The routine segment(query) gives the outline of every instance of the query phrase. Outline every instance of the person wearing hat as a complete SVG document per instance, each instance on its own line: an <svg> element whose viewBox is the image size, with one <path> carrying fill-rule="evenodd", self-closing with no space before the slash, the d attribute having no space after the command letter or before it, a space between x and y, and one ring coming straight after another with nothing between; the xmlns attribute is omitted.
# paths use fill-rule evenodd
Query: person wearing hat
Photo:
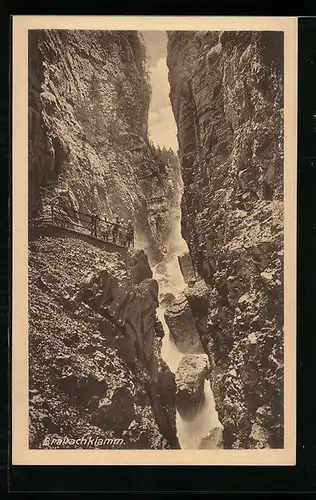
<svg viewBox="0 0 316 500"><path fill-rule="evenodd" d="M106 222L106 226L102 229L101 233L104 240L107 241L109 240L109 238L111 227L108 222L107 224Z"/></svg>
<svg viewBox="0 0 316 500"><path fill-rule="evenodd" d="M113 225L112 232L112 239L113 243L117 243L118 234L119 232L120 218L117 216L115 221Z"/></svg>

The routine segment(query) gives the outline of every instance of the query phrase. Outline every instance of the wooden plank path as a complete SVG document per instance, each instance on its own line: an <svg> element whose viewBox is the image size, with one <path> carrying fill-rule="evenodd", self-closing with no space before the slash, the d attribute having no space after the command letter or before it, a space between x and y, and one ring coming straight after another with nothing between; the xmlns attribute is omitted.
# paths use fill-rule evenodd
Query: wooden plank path
<svg viewBox="0 0 316 500"><path fill-rule="evenodd" d="M127 227L115 222L111 222L99 217L96 213L90 214L78 211L72 209L62 210L58 196L52 199L50 203L44 204L41 215L36 219L31 220L29 224L29 238L33 239L41 235L55 235L59 234L64 236L68 234L71 237L79 237L94 244L100 243L97 246L110 248L111 247L125 249L134 245L134 234L130 233Z"/></svg>
<svg viewBox="0 0 316 500"><path fill-rule="evenodd" d="M41 196L41 204L42 208L39 217L29 220L29 238L32 239L36 238L40 235L57 235L81 238L91 243L110 250L126 249L134 245L134 228L122 225L118 222L111 222L101 217L95 212L89 214L75 210L71 208L63 209L61 203L61 194L68 193L68 181L60 174L57 180L40 188Z"/></svg>
<svg viewBox="0 0 316 500"><path fill-rule="evenodd" d="M120 252L118 253L126 252L129 248L126 246L121 246L111 242L112 241L106 241L102 239L94 237L93 235L77 231L76 229L67 228L62 226L58 226L57 224L53 225L51 223L47 222L48 223L35 225L29 227L29 241L33 241L37 239L41 236L46 236L68 238L80 239L84 241L108 252Z"/></svg>

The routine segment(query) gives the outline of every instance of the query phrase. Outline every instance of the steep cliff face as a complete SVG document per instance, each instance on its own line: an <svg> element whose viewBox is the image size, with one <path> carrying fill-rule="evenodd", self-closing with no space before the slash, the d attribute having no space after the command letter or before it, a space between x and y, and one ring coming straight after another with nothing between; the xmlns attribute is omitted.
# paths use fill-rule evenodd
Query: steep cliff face
<svg viewBox="0 0 316 500"><path fill-rule="evenodd" d="M277 32L169 32L168 37L168 60L171 102L177 125L184 193L182 200L182 233L188 244L194 267L208 286L208 307L199 318L198 327L202 342L212 365L211 383L219 416L224 428L225 447L231 448L283 447L283 35Z"/></svg>
<svg viewBox="0 0 316 500"><path fill-rule="evenodd" d="M161 256L161 244L166 238L170 229L170 181L176 189L173 169L169 168L160 173L147 138L147 119L150 95L150 89L146 73L146 53L140 36L136 31L43 30L29 32L29 208L31 219L38 210L40 203L40 187L56 180L59 173L68 183L68 192L62 196L62 207L90 213L94 208L103 217L112 220L118 216L126 220L133 219L140 240L157 259ZM162 217L158 218L157 201L161 207Z"/></svg>
<svg viewBox="0 0 316 500"><path fill-rule="evenodd" d="M68 187L59 193L61 209L71 217L71 210L90 214L94 211L112 222L117 216L125 220L132 219L136 228L136 249L116 251L110 245L96 246L91 239L58 232L39 237L37 232L29 233L29 342L30 448L55 447L108 447L161 449L179 447L175 429L175 378L160 356L162 327L157 318L158 288L150 269L146 254L137 248L141 246L154 259L159 260L163 252L163 243L169 236L177 189L176 174L170 162L158 163L156 152L147 138L147 115L150 95L143 44L137 32L116 32L42 30L29 32L29 219L34 221L43 206L42 186L46 186L52 197L56 192L53 183L60 175ZM86 443L79 439L86 436Z"/></svg>
<svg viewBox="0 0 316 500"><path fill-rule="evenodd" d="M158 286L152 275L145 253L131 250L129 254L110 253L77 239L43 237L30 243L29 258L29 282L30 448L61 447L57 440L69 440L62 445L71 448L98 447L95 440L99 439L101 448L128 448L161 449L178 447L175 428L175 384L174 377L160 357L161 344L156 313L158 301ZM86 443L79 442L82 437L88 438ZM123 441L110 442L114 439Z"/></svg>

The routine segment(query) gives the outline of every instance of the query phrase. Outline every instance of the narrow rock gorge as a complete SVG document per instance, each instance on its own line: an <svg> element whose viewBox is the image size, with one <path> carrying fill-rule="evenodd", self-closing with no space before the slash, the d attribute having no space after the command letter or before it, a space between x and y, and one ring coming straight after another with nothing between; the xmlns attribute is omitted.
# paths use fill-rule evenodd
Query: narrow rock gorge
<svg viewBox="0 0 316 500"><path fill-rule="evenodd" d="M168 57L170 96L178 131L179 151L184 188L181 205L182 215L182 234L188 245L195 272L206 285L199 299L193 291L191 298L196 308L197 329L211 365L210 378L219 418L224 428L224 448L281 448L283 444L283 32L191 32L175 31L168 33Z"/></svg>
<svg viewBox="0 0 316 500"><path fill-rule="evenodd" d="M173 200L177 197L179 172L177 170L178 162L159 162L155 149L148 139L148 111L150 99L150 82L147 74L145 47L138 33L134 31L42 30L29 32L29 212L32 218L40 208L40 187L55 181L60 173L68 185L68 190L61 200L64 208L83 212L95 210L111 221L118 216L124 220L131 219L136 227L138 239L142 247L157 260L162 257L163 243L169 235Z"/></svg>
<svg viewBox="0 0 316 500"><path fill-rule="evenodd" d="M67 448L114 448L131 449L222 449L281 448L283 444L283 38L281 32L213 32L175 31L167 33L167 61L171 104L177 129L178 151L155 145L150 138L148 118L152 92L146 47L140 31L38 30L29 33L29 448L60 447L59 441L67 435ZM133 244L124 247L116 241L77 231L83 216L93 219L97 214L113 225L133 223ZM47 208L47 193L58 202L58 213L67 214L67 227L33 230ZM79 439L89 435L88 444Z"/></svg>

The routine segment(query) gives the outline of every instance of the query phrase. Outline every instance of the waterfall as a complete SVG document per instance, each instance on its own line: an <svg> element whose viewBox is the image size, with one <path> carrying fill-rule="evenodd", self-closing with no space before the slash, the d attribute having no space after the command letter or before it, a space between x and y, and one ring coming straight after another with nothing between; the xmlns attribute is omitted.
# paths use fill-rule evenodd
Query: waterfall
<svg viewBox="0 0 316 500"><path fill-rule="evenodd" d="M184 420L177 410L176 423L178 439L182 449L199 449L202 440L208 437L213 430L222 428L215 407L214 398L209 381L205 379L204 386L204 403L200 409L191 420ZM152 267L154 279L158 282L160 299L166 293L175 294L184 290L186 285L178 263L178 256L188 251L187 245L181 234L180 211L174 215L173 228L169 242L169 250L162 262L157 265ZM157 312L158 317L163 325L165 334L162 343L161 355L171 371L175 373L185 353L180 352L170 335L169 329L164 317L165 305L160 303ZM217 447L210 436L206 448L213 448ZM159 272L161 268L165 272Z"/></svg>
<svg viewBox="0 0 316 500"><path fill-rule="evenodd" d="M150 135L155 144L170 147L175 151L177 150L177 128L174 118L169 97L170 90L168 76L168 70L166 62L167 50L167 37L165 32L147 32L142 32L149 56L152 94L148 120ZM188 252L188 247L181 233L181 215L180 204L182 192L178 192L177 209L173 212L172 229L169 239L166 243L167 252L162 262L156 265L151 264L154 279L158 282L160 294L160 305L156 313L163 326L165 334L162 343L161 355L171 371L176 374L179 364L185 354L179 351L172 339L164 317L165 306L161 299L165 294L170 293L174 295L184 290L186 285L179 266L178 257ZM213 394L208 380L205 380L204 389L204 402L198 413L190 420L183 420L178 411L176 420L178 439L181 447L185 449L198 449L203 438L207 437L212 430L221 428L216 412ZM211 436L204 448L215 448ZM180 173L179 182L181 186L180 191L184 190Z"/></svg>

